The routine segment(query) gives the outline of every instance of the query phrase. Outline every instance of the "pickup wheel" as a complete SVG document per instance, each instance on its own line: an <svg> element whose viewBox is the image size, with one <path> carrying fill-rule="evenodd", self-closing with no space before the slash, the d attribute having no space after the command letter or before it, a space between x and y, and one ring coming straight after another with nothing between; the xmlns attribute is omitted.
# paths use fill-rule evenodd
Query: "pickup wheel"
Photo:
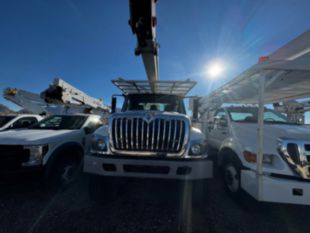
<svg viewBox="0 0 310 233"><path fill-rule="evenodd" d="M240 166L237 162L233 160L228 160L230 161L225 161L225 163L223 165L223 176L225 188L232 197L236 198L240 197L242 193L241 186L240 177L240 173L241 169Z"/></svg>
<svg viewBox="0 0 310 233"><path fill-rule="evenodd" d="M66 188L74 182L81 172L81 160L72 156L66 156L62 154L58 156L57 156L50 166L47 168L46 181L47 185L53 190L64 189Z"/></svg>
<svg viewBox="0 0 310 233"><path fill-rule="evenodd" d="M120 193L121 186L122 182L120 182L120 178L116 177L112 177L93 175L89 175L89 186L88 184L89 195L90 199L98 203L104 204L107 203L112 202L117 199Z"/></svg>

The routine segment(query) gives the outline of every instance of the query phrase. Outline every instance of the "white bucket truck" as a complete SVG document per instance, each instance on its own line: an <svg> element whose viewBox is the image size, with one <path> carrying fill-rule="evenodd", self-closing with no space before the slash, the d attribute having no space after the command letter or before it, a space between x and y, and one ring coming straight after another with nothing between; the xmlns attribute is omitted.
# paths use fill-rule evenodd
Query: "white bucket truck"
<svg viewBox="0 0 310 233"><path fill-rule="evenodd" d="M109 119L109 125L99 128L95 133L91 151L85 156L84 165L84 171L91 174L89 189L90 195L93 199L115 197L120 187L116 178L148 178L178 180L202 180L213 177L212 163L208 158L205 148L205 137L199 129L192 127L191 120L186 114L185 107L183 100L188 91L195 85L195 81L128 81L120 79L112 82L123 91L124 102L120 112L115 112L116 98L112 99L112 113Z"/></svg>
<svg viewBox="0 0 310 233"><path fill-rule="evenodd" d="M310 93L310 30L268 57L262 57L258 63L233 80L201 100L200 112L203 120L208 123L205 128L209 147L217 151L217 163L221 167L226 187L232 195L237 196L244 191L260 201L301 204L310 204L310 133L309 128L299 125L290 123L285 116L273 110L266 108L267 104L309 97ZM239 103L233 107L231 103Z"/></svg>

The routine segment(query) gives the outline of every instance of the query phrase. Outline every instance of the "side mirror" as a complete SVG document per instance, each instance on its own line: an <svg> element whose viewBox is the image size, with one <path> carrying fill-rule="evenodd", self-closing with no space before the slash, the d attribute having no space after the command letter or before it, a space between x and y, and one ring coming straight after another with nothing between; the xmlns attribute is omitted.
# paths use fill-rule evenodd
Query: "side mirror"
<svg viewBox="0 0 310 233"><path fill-rule="evenodd" d="M193 108L192 113L193 111L193 115L192 117L193 121L197 121L198 119L198 114L199 102L199 98L195 98L194 100L193 98Z"/></svg>
<svg viewBox="0 0 310 233"><path fill-rule="evenodd" d="M114 96L112 96L111 105L111 113L117 112L116 111L117 98Z"/></svg>
<svg viewBox="0 0 310 233"><path fill-rule="evenodd" d="M85 134L89 134L93 133L93 129L90 127L85 127L84 130Z"/></svg>

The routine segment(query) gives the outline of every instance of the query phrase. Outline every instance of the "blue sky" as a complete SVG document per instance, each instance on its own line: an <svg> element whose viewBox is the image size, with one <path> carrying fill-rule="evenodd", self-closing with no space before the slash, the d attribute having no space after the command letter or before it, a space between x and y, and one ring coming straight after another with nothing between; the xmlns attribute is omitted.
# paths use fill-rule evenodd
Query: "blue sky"
<svg viewBox="0 0 310 233"><path fill-rule="evenodd" d="M15 87L38 93L47 87L55 77L59 77L81 89L92 96L104 99L106 103L110 103L110 96L114 93L118 93L117 89L113 87L110 80L119 77L130 79L142 79L146 78L141 58L133 56L136 40L127 24L129 16L129 6L127 0L103 0L30 0L24 1L0 0L0 89L7 87ZM298 35L310 28L310 0L192 0L159 0L157 6L157 12L158 22L157 35L160 45L160 79L185 79L190 78L199 82L198 86L193 90L192 94L203 95L232 78L256 62L259 56L267 55ZM206 64L215 59L221 59L227 66L225 74L220 80L211 83L204 72ZM0 95L0 102L14 108L12 104L6 101Z"/></svg>

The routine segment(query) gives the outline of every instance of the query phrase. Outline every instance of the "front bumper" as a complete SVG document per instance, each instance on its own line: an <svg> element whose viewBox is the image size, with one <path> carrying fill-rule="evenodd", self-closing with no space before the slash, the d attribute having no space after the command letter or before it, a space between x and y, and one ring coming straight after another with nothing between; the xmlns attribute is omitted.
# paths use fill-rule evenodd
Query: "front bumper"
<svg viewBox="0 0 310 233"><path fill-rule="evenodd" d="M42 176L44 169L42 165L37 165L39 166L23 167L16 169L1 169L0 172L0 183L5 183L13 181L20 181L24 179L36 179L36 178L40 179Z"/></svg>
<svg viewBox="0 0 310 233"><path fill-rule="evenodd" d="M260 181L257 176L255 171L248 170L241 170L241 187L257 200L261 201L281 203L300 204L306 205L310 205L310 182L301 181L283 178L272 177L267 175L262 175Z"/></svg>
<svg viewBox="0 0 310 233"><path fill-rule="evenodd" d="M159 158L155 158L120 156L115 155L111 156L97 155L91 155L89 154L84 156L84 172L94 174L106 176L120 176L125 177L148 178L176 179L187 180L205 179L213 177L213 162L207 159L177 159Z"/></svg>

